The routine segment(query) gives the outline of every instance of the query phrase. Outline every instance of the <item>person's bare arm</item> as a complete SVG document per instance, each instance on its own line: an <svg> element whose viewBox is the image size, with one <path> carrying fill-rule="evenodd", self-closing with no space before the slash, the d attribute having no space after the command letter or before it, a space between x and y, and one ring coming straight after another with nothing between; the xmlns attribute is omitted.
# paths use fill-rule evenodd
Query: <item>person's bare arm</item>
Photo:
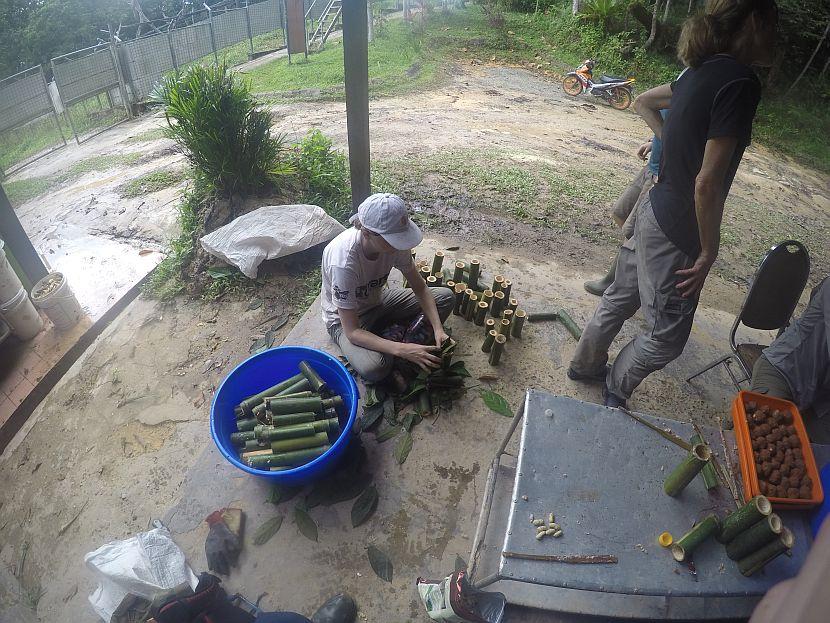
<svg viewBox="0 0 830 623"><path fill-rule="evenodd" d="M440 346L444 340L448 337L444 330L434 298L429 290L423 278L418 272L414 264L408 268L401 271L409 283L422 308L423 313L432 326L436 345Z"/></svg>
<svg viewBox="0 0 830 623"><path fill-rule="evenodd" d="M737 146L738 139L731 137L710 138L706 143L703 161L695 182L695 209L697 218L701 248L700 254L691 268L677 271L676 275L685 278L676 285L683 298L693 297L699 294L719 251L720 232L725 196L723 190L725 175Z"/></svg>
<svg viewBox="0 0 830 623"><path fill-rule="evenodd" d="M671 85L667 83L644 92L635 98L634 104L634 108L647 123L657 137L662 140L663 119L659 111L670 108L672 93Z"/></svg>

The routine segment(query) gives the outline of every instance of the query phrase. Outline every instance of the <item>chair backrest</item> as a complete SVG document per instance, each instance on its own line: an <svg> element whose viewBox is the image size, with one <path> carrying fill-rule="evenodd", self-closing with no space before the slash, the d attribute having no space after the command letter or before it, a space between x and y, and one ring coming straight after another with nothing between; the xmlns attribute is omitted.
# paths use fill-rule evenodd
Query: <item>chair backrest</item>
<svg viewBox="0 0 830 623"><path fill-rule="evenodd" d="M793 313L808 279L810 268L810 260L808 251L802 243L792 240L787 240L772 247L763 258L756 272L736 323L741 322L751 328L761 330L777 330L786 326Z"/></svg>

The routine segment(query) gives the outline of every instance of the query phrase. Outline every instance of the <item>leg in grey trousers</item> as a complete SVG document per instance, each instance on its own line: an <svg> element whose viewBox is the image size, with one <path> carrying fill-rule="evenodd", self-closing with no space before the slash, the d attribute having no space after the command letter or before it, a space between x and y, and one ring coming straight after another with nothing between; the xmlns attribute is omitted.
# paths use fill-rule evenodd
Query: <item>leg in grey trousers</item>
<svg viewBox="0 0 830 623"><path fill-rule="evenodd" d="M379 325L385 325L394 321L408 320L413 318L422 311L419 301L411 289L397 288L388 288L383 292L380 305L360 316L360 328L372 331ZM330 335L358 374L370 382L380 382L391 372L394 362L394 357L354 345L347 339L340 324L329 328ZM434 287L429 289L435 300L441 320L445 321L453 309L455 295L446 287Z"/></svg>
<svg viewBox="0 0 830 623"><path fill-rule="evenodd" d="M619 257L615 282L609 288L584 331L571 364L575 372L585 374L600 372L608 359L608 349L624 323L641 305L647 328L646 332L636 337L621 350L608 374L606 382L609 392L626 400L647 375L662 368L681 354L690 334L697 300L681 298L676 289L677 277L674 272L691 266L694 260L678 249L663 233L655 219L650 201L646 196L636 221L634 253L624 246Z"/></svg>

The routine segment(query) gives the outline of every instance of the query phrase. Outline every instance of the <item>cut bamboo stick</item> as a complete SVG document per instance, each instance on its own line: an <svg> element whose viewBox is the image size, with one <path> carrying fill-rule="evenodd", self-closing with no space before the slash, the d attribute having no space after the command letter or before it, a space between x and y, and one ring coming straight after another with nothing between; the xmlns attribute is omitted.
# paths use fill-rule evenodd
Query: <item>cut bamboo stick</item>
<svg viewBox="0 0 830 623"><path fill-rule="evenodd" d="M527 315L525 311L521 309L517 309L514 314L511 330L511 336L515 338L522 338L522 329Z"/></svg>
<svg viewBox="0 0 830 623"><path fill-rule="evenodd" d="M306 361L301 361L299 364L299 369L311 386L311 390L319 394L325 393L329 389L327 384L320 376L314 368Z"/></svg>
<svg viewBox="0 0 830 623"><path fill-rule="evenodd" d="M271 417L271 425L276 427L287 426L303 423L311 422L315 420L316 414L312 412L303 412L301 413L276 415Z"/></svg>
<svg viewBox="0 0 830 623"><path fill-rule="evenodd" d="M453 311L454 315L460 315L461 307L465 293L466 289L466 284L462 282L457 282L454 289L455 297L455 305Z"/></svg>
<svg viewBox="0 0 830 623"><path fill-rule="evenodd" d="M445 255L443 251L438 250L434 254L431 273L434 275L438 274L442 270L444 257Z"/></svg>
<svg viewBox="0 0 830 623"><path fill-rule="evenodd" d="M263 456L270 456L273 452L269 449L261 449L263 450L247 451L240 454L240 458L244 462L248 459L252 457Z"/></svg>
<svg viewBox="0 0 830 623"><path fill-rule="evenodd" d="M677 497L702 469L707 463L711 457L711 452L708 447L703 444L698 444L693 446L690 452L684 460L669 474L664 483L664 490L666 494L672 497Z"/></svg>
<svg viewBox="0 0 830 623"><path fill-rule="evenodd" d="M281 391L272 397L279 397L297 393L311 390L311 385L306 377L302 377L299 381Z"/></svg>
<svg viewBox="0 0 830 623"><path fill-rule="evenodd" d="M469 265L469 271L468 282L469 286L474 290L478 290L478 283L480 271L480 261L477 259L471 259Z"/></svg>
<svg viewBox="0 0 830 623"><path fill-rule="evenodd" d="M268 400L268 408L273 415L289 414L293 414L310 411L316 413L322 413L325 409L342 407L343 401L340 396L336 395L332 397L325 399L319 397L301 398L285 398L281 399L277 398Z"/></svg>
<svg viewBox="0 0 830 623"><path fill-rule="evenodd" d="M781 554L791 549L794 544L794 535L789 529L783 528L781 533L777 538L751 554L738 561L738 565L739 569L744 576L751 576Z"/></svg>
<svg viewBox="0 0 830 623"><path fill-rule="evenodd" d="M782 521L778 515L774 513L762 519L746 530L740 533L731 541L726 546L726 552L728 557L733 560L739 560L758 550L781 534L783 527Z"/></svg>
<svg viewBox="0 0 830 623"><path fill-rule="evenodd" d="M507 309L508 309L514 312L518 307L518 300L515 298L511 297L507 305Z"/></svg>
<svg viewBox="0 0 830 623"><path fill-rule="evenodd" d="M509 342L514 312L509 309L504 309L502 313L502 320L506 320L510 323L507 327L506 331L503 333Z"/></svg>
<svg viewBox="0 0 830 623"><path fill-rule="evenodd" d="M717 518L714 514L710 514L697 524L688 532L671 546L671 551L673 556L678 562L682 562L690 557L695 549L708 538L718 531L719 523Z"/></svg>
<svg viewBox="0 0 830 623"><path fill-rule="evenodd" d="M280 395L279 396L269 397L267 400L271 398L303 398L315 396L315 392L308 390L309 391L296 392L296 393ZM263 403L261 406L264 410L268 407Z"/></svg>
<svg viewBox="0 0 830 623"><path fill-rule="evenodd" d="M720 543L728 543L740 533L746 530L763 518L770 515L772 511L772 505L766 497L760 495L754 497L742 507L738 509L729 515L722 521L720 533L716 538Z"/></svg>
<svg viewBox="0 0 830 623"><path fill-rule="evenodd" d="M457 283L464 282L464 270L466 266L465 262L461 261L456 261L453 276L453 280Z"/></svg>
<svg viewBox="0 0 830 623"><path fill-rule="evenodd" d="M303 379L302 373L299 373L257 394L251 396L243 400L239 406L243 412L248 413L258 404L263 401L266 397L275 395L294 384Z"/></svg>
<svg viewBox="0 0 830 623"><path fill-rule="evenodd" d="M250 467L261 469L266 469L271 467L288 466L296 466L303 465L320 456L330 448L330 444L318 447L282 453L250 457L247 462Z"/></svg>
<svg viewBox="0 0 830 623"><path fill-rule="evenodd" d="M263 449L263 447L257 439L245 441L243 448L245 452L256 451Z"/></svg>
<svg viewBox="0 0 830 623"><path fill-rule="evenodd" d="M496 330L496 320L493 318L487 318L484 323L485 336L488 334L490 330Z"/></svg>
<svg viewBox="0 0 830 623"><path fill-rule="evenodd" d="M494 341L490 352L489 363L492 367L498 365L504 350L504 345L506 341L506 336L499 334L494 337Z"/></svg>
<svg viewBox="0 0 830 623"><path fill-rule="evenodd" d="M512 281L508 279L505 279L502 284L501 288L504 293L506 300L509 299L512 288Z"/></svg>
<svg viewBox="0 0 830 623"><path fill-rule="evenodd" d="M256 435L253 429L249 431L231 433L230 438L232 444L239 446L244 445L247 441L256 440Z"/></svg>
<svg viewBox="0 0 830 623"><path fill-rule="evenodd" d="M252 431L258 423L257 418L244 418L236 421L238 431L241 432Z"/></svg>
<svg viewBox="0 0 830 623"><path fill-rule="evenodd" d="M485 353L490 353L497 334L495 330L490 330L485 337L484 341L482 345L482 351Z"/></svg>
<svg viewBox="0 0 830 623"><path fill-rule="evenodd" d="M483 326L488 312L489 306L486 302L480 301L477 305L474 321L477 326Z"/></svg>
<svg viewBox="0 0 830 623"><path fill-rule="evenodd" d="M491 289L494 293L502 290L502 285L506 278L502 275L495 275Z"/></svg>
<svg viewBox="0 0 830 623"><path fill-rule="evenodd" d="M471 296L475 293L472 289L468 287L465 291L461 306L461 313L460 315L466 318L467 310Z"/></svg>
<svg viewBox="0 0 830 623"><path fill-rule="evenodd" d="M478 296L475 294L471 294L467 303L464 316L466 321L472 321L474 317L477 310L478 302Z"/></svg>
<svg viewBox="0 0 830 623"><path fill-rule="evenodd" d="M487 289L482 292L482 301L487 303L488 305L492 305L493 295L493 291L489 289Z"/></svg>
<svg viewBox="0 0 830 623"><path fill-rule="evenodd" d="M710 461L702 470L701 473L706 489L711 490L715 488L719 485L714 466ZM690 442L693 446L697 444L704 443L703 437L696 433L690 438Z"/></svg>
<svg viewBox="0 0 830 623"><path fill-rule="evenodd" d="M510 329L510 321L506 319L502 319L497 323L498 329L498 334L504 336L506 342L507 338L507 334Z"/></svg>
<svg viewBox="0 0 830 623"><path fill-rule="evenodd" d="M494 318L500 318L504 307L505 296L504 293L500 291L494 291L493 299L490 312Z"/></svg>
<svg viewBox="0 0 830 623"><path fill-rule="evenodd" d="M436 284L439 286L443 284L443 274L442 272L438 272L433 274L434 278L435 276Z"/></svg>
<svg viewBox="0 0 830 623"><path fill-rule="evenodd" d="M328 434L323 432L312 435L301 437L278 440L271 443L271 450L275 453L285 452L317 447L327 444L329 441Z"/></svg>
<svg viewBox="0 0 830 623"><path fill-rule="evenodd" d="M420 268L419 272L424 280L425 281L426 281L428 277L432 274L429 267L425 265Z"/></svg>
<svg viewBox="0 0 830 623"><path fill-rule="evenodd" d="M443 284L448 288L454 292L455 285L456 285L454 281L450 280L447 281Z"/></svg>
<svg viewBox="0 0 830 623"><path fill-rule="evenodd" d="M258 440L265 443L270 443L280 440L301 437L311 436L320 433L332 434L332 436L339 434L339 427L337 419L332 418L325 420L320 420L292 425L276 427L277 426L267 426L257 427L256 434Z"/></svg>
<svg viewBox="0 0 830 623"><path fill-rule="evenodd" d="M428 287L435 287L439 284L438 283L437 277L433 275L429 275L426 279L426 283Z"/></svg>

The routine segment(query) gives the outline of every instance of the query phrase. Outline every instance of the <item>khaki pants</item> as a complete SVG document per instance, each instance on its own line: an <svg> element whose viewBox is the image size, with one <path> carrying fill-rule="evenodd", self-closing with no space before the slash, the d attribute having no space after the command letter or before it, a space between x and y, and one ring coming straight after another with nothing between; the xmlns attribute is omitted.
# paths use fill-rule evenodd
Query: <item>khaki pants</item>
<svg viewBox="0 0 830 623"><path fill-rule="evenodd" d="M613 205L611 214L612 218L618 226L622 228L624 224L634 210L634 207L641 197L644 186L652 177L647 166L644 166L639 172Z"/></svg>
<svg viewBox="0 0 830 623"><path fill-rule="evenodd" d="M668 240L655 220L649 197L645 195L638 214L634 237L636 250L622 246L618 256L615 281L605 292L593 317L585 328L570 366L576 372L582 374L602 373L608 360L608 349L625 321L642 308L647 328L646 332L636 337L622 349L609 372L606 381L609 391L620 398L627 399L644 378L654 371L661 369L681 354L689 337L698 300L681 298L676 289L677 279L675 271L690 267L694 261Z"/></svg>
<svg viewBox="0 0 830 623"><path fill-rule="evenodd" d="M368 331L372 331L397 321L411 320L422 311L419 301L411 289L397 288L387 288L383 291L380 305L360 315L360 328ZM338 323L328 329L330 335L357 373L369 382L377 382L383 380L391 372L395 357L352 344L344 334L342 326ZM445 321L453 309L455 298L449 288L441 287L428 288L435 300L441 320Z"/></svg>

